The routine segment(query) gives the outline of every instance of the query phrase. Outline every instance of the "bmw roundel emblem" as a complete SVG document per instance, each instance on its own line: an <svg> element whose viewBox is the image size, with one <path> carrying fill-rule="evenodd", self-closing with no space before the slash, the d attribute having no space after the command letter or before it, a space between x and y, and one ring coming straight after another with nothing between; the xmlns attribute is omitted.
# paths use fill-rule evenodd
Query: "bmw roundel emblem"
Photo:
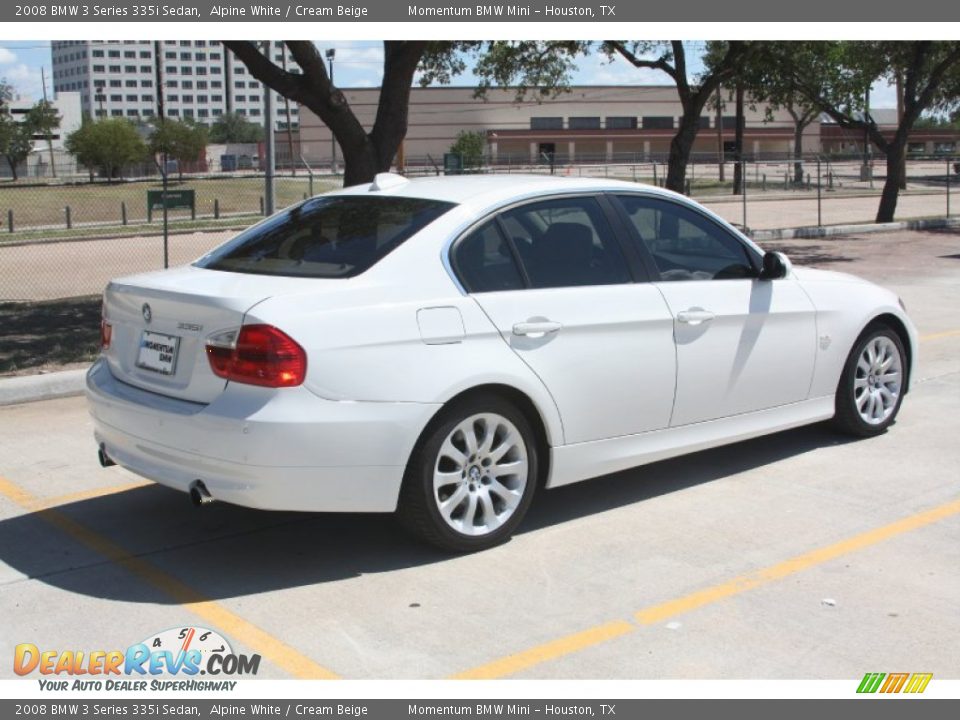
<svg viewBox="0 0 960 720"><path fill-rule="evenodd" d="M142 314L145 322L149 324L152 319L152 311L150 306L148 303L144 303L142 307Z"/></svg>

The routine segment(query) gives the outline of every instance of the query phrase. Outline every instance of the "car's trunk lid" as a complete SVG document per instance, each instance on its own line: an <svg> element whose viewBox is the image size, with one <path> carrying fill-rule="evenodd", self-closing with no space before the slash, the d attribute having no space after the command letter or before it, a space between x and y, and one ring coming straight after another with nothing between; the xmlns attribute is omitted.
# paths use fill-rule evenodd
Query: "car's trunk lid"
<svg viewBox="0 0 960 720"><path fill-rule="evenodd" d="M215 333L240 326L247 311L268 297L307 288L309 280L214 271L188 266L123 278L109 283L104 295L105 312L111 327L111 344L105 355L113 374L119 379L132 385L168 396L208 404L223 391L227 382L214 374L206 357L206 338Z"/></svg>

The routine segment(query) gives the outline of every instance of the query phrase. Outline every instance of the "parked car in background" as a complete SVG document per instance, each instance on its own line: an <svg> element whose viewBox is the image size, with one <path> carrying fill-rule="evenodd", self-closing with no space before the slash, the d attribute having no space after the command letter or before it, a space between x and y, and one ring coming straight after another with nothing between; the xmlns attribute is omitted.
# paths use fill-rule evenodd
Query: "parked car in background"
<svg viewBox="0 0 960 720"><path fill-rule="evenodd" d="M448 550L468 551L491 547L513 534L540 488L552 488L674 456L828 419L842 432L865 437L882 433L895 421L916 359L916 332L895 294L851 275L794 267L783 254L763 251L724 220L683 196L648 186L599 179L473 176L412 180L384 173L371 183L308 199L257 224L188 266L113 280L105 290L101 357L89 371L87 389L101 459L187 493L200 505L213 499L266 510L393 512L417 535Z"/></svg>

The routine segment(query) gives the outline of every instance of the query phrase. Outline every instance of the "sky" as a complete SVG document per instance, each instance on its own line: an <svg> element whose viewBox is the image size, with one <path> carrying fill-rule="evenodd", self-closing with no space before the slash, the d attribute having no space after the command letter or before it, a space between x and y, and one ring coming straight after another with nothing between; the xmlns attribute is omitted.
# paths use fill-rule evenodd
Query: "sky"
<svg viewBox="0 0 960 720"><path fill-rule="evenodd" d="M0 79L5 79L20 95L34 99L42 98L41 67L45 68L48 93L52 91L50 49L47 41L0 41ZM335 47L334 80L339 87L376 87L380 81L383 57L382 42L376 41L316 42L321 51ZM594 53L579 60L577 69L572 78L573 84L596 85L617 85L670 84L669 78L660 71L634 68L622 60L609 62L605 56ZM871 106L876 107L896 107L895 90L884 81L875 85L871 93ZM469 71L454 80L453 85L470 86L477 84L474 75Z"/></svg>

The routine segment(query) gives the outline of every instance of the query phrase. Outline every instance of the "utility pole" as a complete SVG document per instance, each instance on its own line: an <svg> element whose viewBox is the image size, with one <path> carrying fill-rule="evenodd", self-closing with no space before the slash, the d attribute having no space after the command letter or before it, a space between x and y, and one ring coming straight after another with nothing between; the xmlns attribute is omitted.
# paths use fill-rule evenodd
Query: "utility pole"
<svg viewBox="0 0 960 720"><path fill-rule="evenodd" d="M718 166L719 172L719 181L722 182L725 180L725 162L723 140L722 113L722 105L721 90L718 85L716 96L716 119L715 123L716 127L717 137Z"/></svg>
<svg viewBox="0 0 960 720"><path fill-rule="evenodd" d="M51 171L52 177L57 178L54 153L49 125L45 128L46 132L46 137L51 166ZM42 93L45 113L51 109L48 105L46 89L45 74L45 69L41 65Z"/></svg>
<svg viewBox="0 0 960 720"><path fill-rule="evenodd" d="M274 181L275 161L273 105L273 90L264 83L262 84L264 91L263 100L265 120L264 124L265 134L265 173L264 212L266 216L272 215L275 211ZM263 41L262 47L269 61L270 58L270 41Z"/></svg>
<svg viewBox="0 0 960 720"><path fill-rule="evenodd" d="M168 158L167 151L162 154L161 176L162 180L162 190L163 242L164 269L169 268L169 248L167 194L168 186L167 170ZM161 66L161 41L154 41L154 57L155 79L157 94L157 104L159 129L162 133L165 122L163 82Z"/></svg>
<svg viewBox="0 0 960 720"><path fill-rule="evenodd" d="M902 73L898 72L896 76L897 115L898 123L898 127L902 125L904 110L904 95L903 78ZM906 151L901 156L901 173L899 187L902 190L906 190L907 185L906 170Z"/></svg>
<svg viewBox="0 0 960 720"><path fill-rule="evenodd" d="M334 75L333 62L335 58L336 51L335 48L330 48L326 50L326 58L328 62L330 81L332 87L334 84ZM337 174L336 146L336 140L331 127L331 174Z"/></svg>
<svg viewBox="0 0 960 720"><path fill-rule="evenodd" d="M872 170L870 166L869 126L870 120L869 103L870 105L870 93L869 86L865 92L865 99L863 116L864 128L862 166L860 176L861 182L872 181Z"/></svg>
<svg viewBox="0 0 960 720"><path fill-rule="evenodd" d="M735 141L735 156L733 194L745 193L745 162L743 156L743 140L745 120L744 115L744 88L742 82L738 80L735 89L736 118Z"/></svg>
<svg viewBox="0 0 960 720"><path fill-rule="evenodd" d="M294 151L292 131L292 124L290 110L290 100L285 95L284 99L286 120L286 130L288 151L290 163L290 168L294 176L296 176L296 162L294 156ZM281 56L282 68L285 74L287 70L287 61L286 57L287 51L285 43L281 40Z"/></svg>

